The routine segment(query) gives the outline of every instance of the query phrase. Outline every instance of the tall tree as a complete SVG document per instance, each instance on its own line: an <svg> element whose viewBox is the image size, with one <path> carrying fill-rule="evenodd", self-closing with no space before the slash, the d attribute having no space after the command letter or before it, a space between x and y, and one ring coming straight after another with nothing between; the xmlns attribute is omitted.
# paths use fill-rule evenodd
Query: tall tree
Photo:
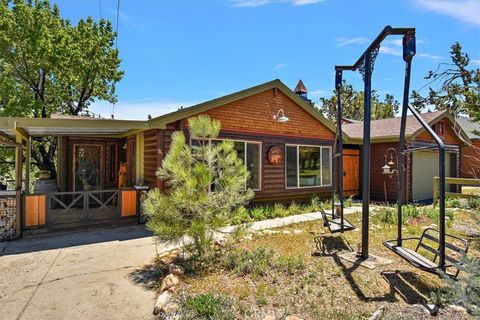
<svg viewBox="0 0 480 320"><path fill-rule="evenodd" d="M467 114L476 121L480 121L480 69L470 67L470 59L467 53L462 52L462 46L457 42L451 46L450 55L451 63L441 63L435 71L429 71L425 78L430 81L425 85L429 87L428 95L424 97L415 90L412 94L413 104L419 108L423 108L432 106L438 110L446 109L450 109L455 113L463 113Z"/></svg>
<svg viewBox="0 0 480 320"><path fill-rule="evenodd" d="M89 105L96 100L116 101L115 84L122 79L123 73L119 68L121 61L118 56L118 50L114 48L115 34L109 21L103 19L96 23L92 18L82 19L74 26L69 20L61 18L57 5L52 6L48 0L0 0L0 115L42 118L47 118L57 113L73 115L81 115L87 112ZM33 163L40 169L50 171L53 177L57 176L54 161L56 141L50 138L35 138L32 150Z"/></svg>
<svg viewBox="0 0 480 320"><path fill-rule="evenodd" d="M363 113L364 95L363 91L358 91L354 90L352 85L343 80L341 92L342 112L344 118L356 120L363 120ZM395 100L393 95L387 94L383 102L380 101L378 93L374 90L372 90L371 107L372 105L372 120L380 119L393 118L398 111L399 107L399 103ZM337 99L336 90L334 90L332 96L329 98L320 98L320 105L318 108L321 113L331 120L335 120L337 116Z"/></svg>

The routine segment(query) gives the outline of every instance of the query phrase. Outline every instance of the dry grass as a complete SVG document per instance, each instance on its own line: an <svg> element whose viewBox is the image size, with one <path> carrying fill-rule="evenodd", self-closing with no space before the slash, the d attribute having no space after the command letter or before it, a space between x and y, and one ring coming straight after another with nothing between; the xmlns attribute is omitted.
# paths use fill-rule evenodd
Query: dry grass
<svg viewBox="0 0 480 320"><path fill-rule="evenodd" d="M278 270L271 270L263 276L246 275L240 276L220 267L200 275L186 276L178 293L191 295L210 292L224 295L234 298L237 316L242 319L261 319L267 315L274 315L279 319L293 314L305 319L356 319L369 318L380 306L385 306L386 319L416 319L427 318L418 307L412 305L426 302L430 293L442 287L442 280L436 276L417 270L392 253L382 245L382 240L395 238L396 226L384 223L378 217L379 213L372 212L370 228L370 253L390 259L394 263L372 270L354 265L338 257L339 252L356 248L361 239L361 229L336 235L330 235L325 232L321 222L311 222L286 228L282 230L301 229L303 234L277 234L265 236L255 236L253 241L242 241L234 247L251 251L260 247L270 248L278 255L302 258L306 267L292 275ZM423 217L406 224L404 231L405 235L419 235L425 226L435 222ZM468 319L468 316L449 309L443 309L438 319ZM456 211L454 220L466 224L477 223L467 211ZM324 237L324 243L328 250L324 253L318 252L314 238ZM347 217L357 228L361 226L360 213ZM453 223L449 233L465 236L464 232ZM473 245L469 254L479 256L479 246Z"/></svg>

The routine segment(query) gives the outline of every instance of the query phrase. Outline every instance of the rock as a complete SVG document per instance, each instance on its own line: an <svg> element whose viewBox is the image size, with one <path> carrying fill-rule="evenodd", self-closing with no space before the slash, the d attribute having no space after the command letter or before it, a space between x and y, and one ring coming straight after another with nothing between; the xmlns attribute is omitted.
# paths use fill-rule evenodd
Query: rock
<svg viewBox="0 0 480 320"><path fill-rule="evenodd" d="M457 305L448 305L447 308L450 309L454 310L457 314L458 313L468 314L468 310L465 307Z"/></svg>
<svg viewBox="0 0 480 320"><path fill-rule="evenodd" d="M174 291L176 286L179 284L180 280L178 276L171 273L172 274L167 275L162 281L160 291L162 293L166 291L172 292Z"/></svg>
<svg viewBox="0 0 480 320"><path fill-rule="evenodd" d="M383 318L383 317L385 306L381 306L378 310L373 313L373 314L370 318L370 320L379 320Z"/></svg>
<svg viewBox="0 0 480 320"><path fill-rule="evenodd" d="M158 315L159 313L163 312L164 308L168 305L172 297L172 293L168 291L163 291L158 297L154 307L153 313L154 315Z"/></svg>
<svg viewBox="0 0 480 320"><path fill-rule="evenodd" d="M219 237L214 240L215 245L222 247L226 245L227 239L224 237Z"/></svg>
<svg viewBox="0 0 480 320"><path fill-rule="evenodd" d="M303 320L303 319L293 315L289 316L288 316L284 319L287 320Z"/></svg>
<svg viewBox="0 0 480 320"><path fill-rule="evenodd" d="M262 233L266 235L270 235L277 234L280 232L278 231L268 229L265 230L264 229Z"/></svg>
<svg viewBox="0 0 480 320"><path fill-rule="evenodd" d="M295 229L294 231L293 229L293 234L298 235L303 233L303 231L301 230Z"/></svg>
<svg viewBox="0 0 480 320"><path fill-rule="evenodd" d="M283 234L291 234L291 232L287 230L282 231Z"/></svg>
<svg viewBox="0 0 480 320"><path fill-rule="evenodd" d="M436 316L438 314L439 310L438 306L437 306L434 304L427 304L423 306L426 314L432 316Z"/></svg>
<svg viewBox="0 0 480 320"><path fill-rule="evenodd" d="M182 276L184 273L183 269L179 266L173 263L172 263L168 265L169 271L169 273L173 274L177 276Z"/></svg>
<svg viewBox="0 0 480 320"><path fill-rule="evenodd" d="M254 240L253 239L253 235L249 234L245 236L244 239L250 241Z"/></svg>
<svg viewBox="0 0 480 320"><path fill-rule="evenodd" d="M162 312L166 314L171 314L175 313L180 309L180 305L174 302L170 302L172 303L168 303L163 309Z"/></svg>

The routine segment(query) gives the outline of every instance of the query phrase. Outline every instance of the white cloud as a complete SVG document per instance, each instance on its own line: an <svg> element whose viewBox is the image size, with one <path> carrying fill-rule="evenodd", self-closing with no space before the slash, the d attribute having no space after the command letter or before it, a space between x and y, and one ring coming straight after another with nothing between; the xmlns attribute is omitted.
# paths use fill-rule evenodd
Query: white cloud
<svg viewBox="0 0 480 320"><path fill-rule="evenodd" d="M164 101L158 100L160 101L136 101L120 102L115 105L114 112L115 119L132 120L146 120L149 114L150 116L155 117L178 110L180 106L186 107L194 105L196 103L188 102L182 102ZM105 118L110 118L111 114L111 108L109 103L102 101L92 104L89 108L90 111L100 115Z"/></svg>
<svg viewBox="0 0 480 320"><path fill-rule="evenodd" d="M380 47L379 51L382 53L397 56L402 56L402 51L401 49L397 47L394 47L386 45L384 46L380 46Z"/></svg>
<svg viewBox="0 0 480 320"><path fill-rule="evenodd" d="M357 37L349 38L341 37L343 38L338 38L334 40L337 42L337 47L343 47L354 44L365 44L369 43L369 40L367 38L363 37Z"/></svg>
<svg viewBox="0 0 480 320"><path fill-rule="evenodd" d="M322 0L295 0L291 1L294 6L300 6L314 4L324 1Z"/></svg>
<svg viewBox="0 0 480 320"><path fill-rule="evenodd" d="M287 64L285 63L280 63L276 65L275 65L273 69L274 71L285 67Z"/></svg>
<svg viewBox="0 0 480 320"><path fill-rule="evenodd" d="M323 97L328 95L330 92L326 90L316 90L308 92L308 95L315 98L319 97Z"/></svg>
<svg viewBox="0 0 480 320"><path fill-rule="evenodd" d="M417 55L419 57L417 58L422 58L430 60L438 61L439 60L443 60L444 58L440 56L426 53L421 53Z"/></svg>
<svg viewBox="0 0 480 320"><path fill-rule="evenodd" d="M480 58L478 59L471 59L472 62L478 65L480 65Z"/></svg>
<svg viewBox="0 0 480 320"><path fill-rule="evenodd" d="M480 20L479 16L480 12L480 1L476 0L413 0L416 4L425 9L449 16L451 17L473 25L480 26Z"/></svg>
<svg viewBox="0 0 480 320"><path fill-rule="evenodd" d="M269 3L271 1L269 0L232 0L232 6L237 7L257 7L262 6Z"/></svg>
<svg viewBox="0 0 480 320"><path fill-rule="evenodd" d="M263 6L268 4L277 3L286 3L290 4L294 6L301 6L315 4L321 2L325 0L230 0L231 5L234 7L248 7L253 8Z"/></svg>

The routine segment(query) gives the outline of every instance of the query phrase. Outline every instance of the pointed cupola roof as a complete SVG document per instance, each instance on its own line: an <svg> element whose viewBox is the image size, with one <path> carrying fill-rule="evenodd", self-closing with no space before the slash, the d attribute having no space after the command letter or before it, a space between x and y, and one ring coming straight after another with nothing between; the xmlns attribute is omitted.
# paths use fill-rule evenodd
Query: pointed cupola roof
<svg viewBox="0 0 480 320"><path fill-rule="evenodd" d="M304 84L302 80L300 79L297 84L294 90L295 93L298 94L304 94L308 93L308 91Z"/></svg>

